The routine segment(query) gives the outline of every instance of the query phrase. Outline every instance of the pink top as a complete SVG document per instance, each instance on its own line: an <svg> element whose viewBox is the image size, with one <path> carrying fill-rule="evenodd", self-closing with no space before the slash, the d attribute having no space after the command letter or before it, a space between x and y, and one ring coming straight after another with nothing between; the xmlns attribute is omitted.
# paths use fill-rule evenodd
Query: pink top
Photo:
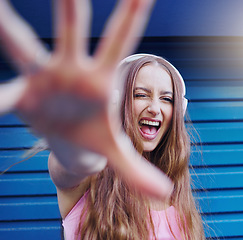
<svg viewBox="0 0 243 240"><path fill-rule="evenodd" d="M176 221L176 212L175 207L171 206L165 210L161 211L156 211L152 210L151 213L152 218L155 230L156 240L170 240L175 239L170 231L168 223L166 219L166 214L168 219L168 220L173 228L173 232L177 240L182 240L182 238L180 234L179 227ZM77 234L76 230L78 229L78 225L80 220L80 215L85 202L86 197L86 193L77 203L63 220L62 224L64 228L64 232L65 240L72 240L77 239ZM150 239L150 240L154 239L152 231L151 230Z"/></svg>

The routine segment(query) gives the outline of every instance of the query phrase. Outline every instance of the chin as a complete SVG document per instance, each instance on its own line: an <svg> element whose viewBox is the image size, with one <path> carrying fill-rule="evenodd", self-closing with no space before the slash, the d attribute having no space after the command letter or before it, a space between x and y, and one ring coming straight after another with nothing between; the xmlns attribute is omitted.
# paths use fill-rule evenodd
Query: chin
<svg viewBox="0 0 243 240"><path fill-rule="evenodd" d="M143 151L146 152L151 152L156 148L157 144L156 145L151 143L143 143Z"/></svg>

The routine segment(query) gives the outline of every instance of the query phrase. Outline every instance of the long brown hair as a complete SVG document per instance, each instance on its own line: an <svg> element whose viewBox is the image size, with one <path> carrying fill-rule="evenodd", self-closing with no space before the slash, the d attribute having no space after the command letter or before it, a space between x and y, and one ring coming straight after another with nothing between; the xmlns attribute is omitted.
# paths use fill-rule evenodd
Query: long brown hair
<svg viewBox="0 0 243 240"><path fill-rule="evenodd" d="M119 67L120 75L124 83L124 94L121 106L121 117L124 129L133 142L136 149L149 161L154 164L169 176L174 183L174 191L170 199L170 205L173 205L177 211L177 220L183 239L187 239L196 240L205 239L201 218L195 205L191 189L191 183L188 164L190 152L190 141L185 126L184 122L182 90L183 87L176 71L162 58L153 56L146 56L130 62L125 62ZM89 178L88 191L86 205L82 212L79 230L79 234L82 239L148 239L150 234L150 228L154 233L154 228L149 209L149 200L141 194L135 190L130 188L117 172L107 166L104 170L96 175ZM172 80L174 97L173 116L170 128L160 142L156 149L149 153L143 152L141 144L137 141L138 137L138 133L134 128L135 121L133 117L132 107L133 105L133 88L136 77L140 69L144 66L150 64L158 64L166 70L170 75ZM173 227L168 223L173 236Z"/></svg>

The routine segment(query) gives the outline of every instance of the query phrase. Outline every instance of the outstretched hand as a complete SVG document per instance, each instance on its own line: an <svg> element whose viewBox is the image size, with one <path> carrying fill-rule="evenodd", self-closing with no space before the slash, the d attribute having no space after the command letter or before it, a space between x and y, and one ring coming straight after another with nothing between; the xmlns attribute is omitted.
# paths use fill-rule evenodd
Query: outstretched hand
<svg viewBox="0 0 243 240"><path fill-rule="evenodd" d="M166 198L172 192L172 184L164 174L148 163L136 152L127 136L120 131L120 122L117 115L114 122L110 114L110 106L114 76L119 61L133 51L145 26L151 8L153 4L153 0L121 0L114 11L104 31L104 36L100 41L93 57L88 56L87 50L90 18L90 0L59 0L55 2L56 18L55 23L56 40L53 53L48 52L31 29L14 11L7 0L0 0L0 34L8 54L21 74L16 80L0 88L0 112L15 110L39 134L47 138L54 136L64 138L76 145L107 156L109 163L120 171L122 175L136 187L151 195Z"/></svg>

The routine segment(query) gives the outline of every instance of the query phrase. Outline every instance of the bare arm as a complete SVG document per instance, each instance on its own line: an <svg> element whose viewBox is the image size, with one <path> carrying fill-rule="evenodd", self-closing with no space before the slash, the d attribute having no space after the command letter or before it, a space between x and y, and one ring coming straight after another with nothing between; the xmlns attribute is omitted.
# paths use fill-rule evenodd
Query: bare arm
<svg viewBox="0 0 243 240"><path fill-rule="evenodd" d="M64 168L57 159L53 153L52 152L49 156L48 163L49 172L52 180L55 185L56 185L57 191L58 202L59 208L62 218L65 218L66 216L73 207L82 196L85 192L86 188L86 183L85 179L81 176L71 173Z"/></svg>

